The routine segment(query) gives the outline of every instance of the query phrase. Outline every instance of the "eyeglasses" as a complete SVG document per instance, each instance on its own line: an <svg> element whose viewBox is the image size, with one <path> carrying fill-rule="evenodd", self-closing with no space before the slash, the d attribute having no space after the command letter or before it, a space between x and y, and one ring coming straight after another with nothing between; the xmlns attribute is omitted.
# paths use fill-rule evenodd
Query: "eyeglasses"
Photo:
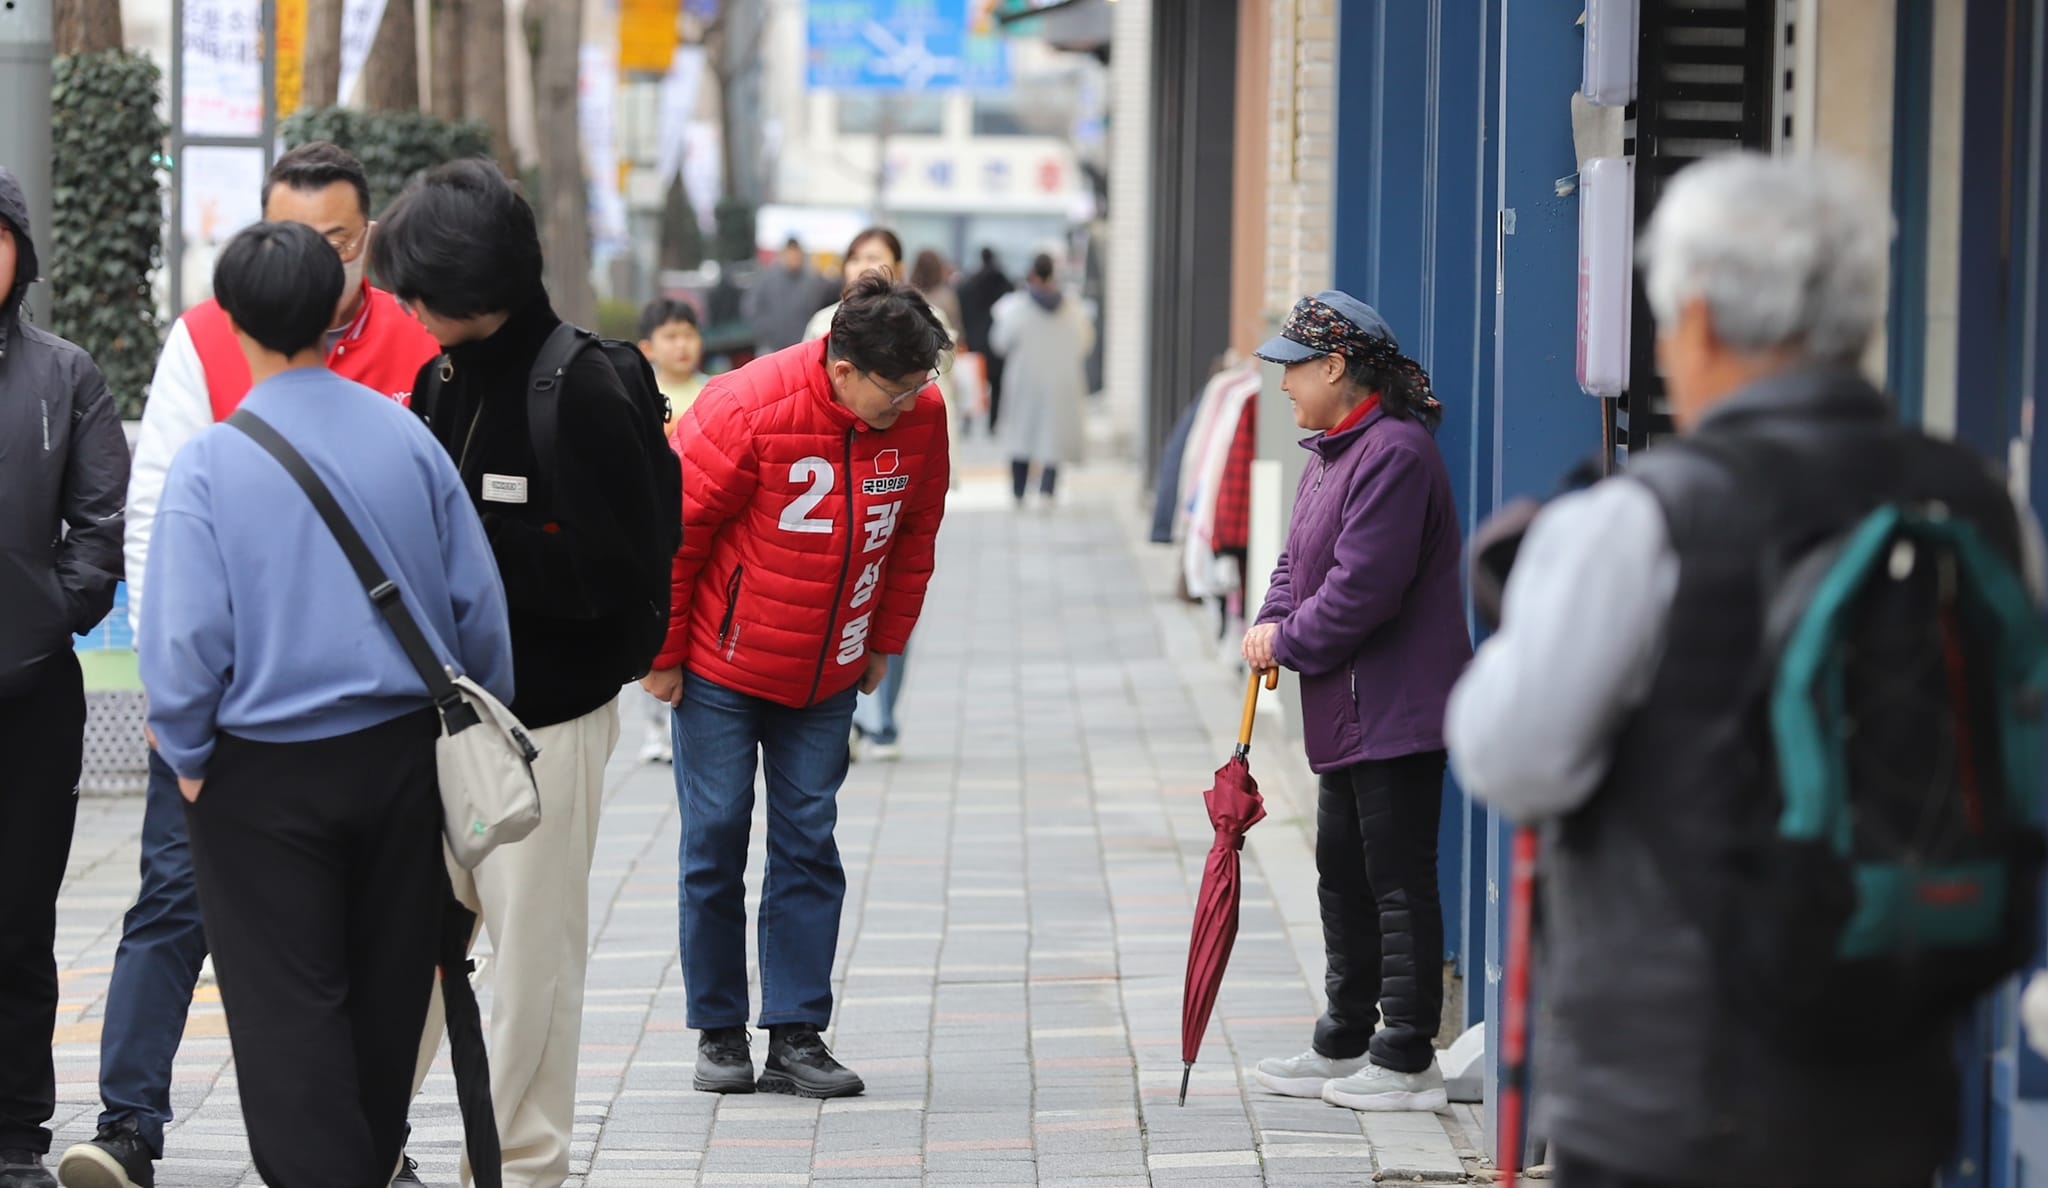
<svg viewBox="0 0 2048 1188"><path fill-rule="evenodd" d="M336 230L324 233L322 237L337 253L345 263L353 260L365 241L370 228L368 223L362 229L352 234L343 230Z"/></svg>
<svg viewBox="0 0 2048 1188"><path fill-rule="evenodd" d="M892 407L905 405L913 402L922 391L937 381L940 373L935 369L913 385L902 390L893 392L882 386L877 377L870 373L863 373L874 387L885 396Z"/></svg>

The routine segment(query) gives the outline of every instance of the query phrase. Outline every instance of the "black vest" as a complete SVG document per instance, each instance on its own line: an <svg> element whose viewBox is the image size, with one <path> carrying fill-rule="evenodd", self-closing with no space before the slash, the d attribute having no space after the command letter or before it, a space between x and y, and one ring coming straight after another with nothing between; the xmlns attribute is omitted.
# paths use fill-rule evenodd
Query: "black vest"
<svg viewBox="0 0 2048 1188"><path fill-rule="evenodd" d="M1723 1001L1708 944L1670 891L1672 862L1709 861L1732 823L1720 818L1770 759L1754 707L1768 673L1761 659L1767 559L1842 532L1885 501L1938 502L1974 523L2019 567L2019 530L2012 502L1990 470L1973 453L1899 427L1884 396L1853 372L1814 369L1775 377L1733 398L1690 435L1641 457L1625 479L1649 488L1663 512L1680 573L1663 652L1646 702L1622 724L1607 781L1585 807L1550 831L1545 862L1544 1005L1538 1077L1566 1087L1548 1103L1549 1133L1562 1148L1645 1175L1766 1185L1923 1182L1951 1145L1957 1102L1949 1031L1924 1020L1904 1020L1870 1042L1871 1060L1861 1067L1816 1067L1776 1050Z"/></svg>

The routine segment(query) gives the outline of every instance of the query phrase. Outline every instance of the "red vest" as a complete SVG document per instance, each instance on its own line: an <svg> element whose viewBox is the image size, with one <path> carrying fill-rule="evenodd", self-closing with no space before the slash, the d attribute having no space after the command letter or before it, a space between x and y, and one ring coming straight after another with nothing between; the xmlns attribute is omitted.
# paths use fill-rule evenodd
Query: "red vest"
<svg viewBox="0 0 2048 1188"><path fill-rule="evenodd" d="M416 320L407 315L389 293L364 283L365 298L358 313L328 354L326 365L339 376L360 383L409 406L412 389L420 368L442 351L436 341ZM217 422L231 415L251 386L250 370L226 314L211 298L182 315L205 374L212 415Z"/></svg>

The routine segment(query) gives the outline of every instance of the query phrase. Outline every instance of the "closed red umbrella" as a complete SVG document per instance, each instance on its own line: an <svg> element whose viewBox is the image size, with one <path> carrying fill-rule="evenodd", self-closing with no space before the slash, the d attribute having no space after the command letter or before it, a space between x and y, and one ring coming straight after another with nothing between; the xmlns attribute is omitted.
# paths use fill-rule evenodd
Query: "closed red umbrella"
<svg viewBox="0 0 2048 1188"><path fill-rule="evenodd" d="M1265 816L1263 802L1247 762L1262 676L1267 689L1277 688L1277 669L1249 674L1238 743L1230 760L1218 772L1204 800L1216 835L1207 859L1192 927L1184 991L1183 1038L1184 1072L1179 1103L1184 1106L1193 1063L1198 1053L1238 931L1241 895L1240 854L1246 831Z"/></svg>

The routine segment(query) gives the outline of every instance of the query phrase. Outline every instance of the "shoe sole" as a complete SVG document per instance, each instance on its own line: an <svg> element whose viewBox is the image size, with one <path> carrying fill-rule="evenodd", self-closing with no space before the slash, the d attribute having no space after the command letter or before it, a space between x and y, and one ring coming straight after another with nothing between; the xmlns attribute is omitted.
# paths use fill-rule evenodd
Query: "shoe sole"
<svg viewBox="0 0 2048 1188"><path fill-rule="evenodd" d="M1284 1096L1307 1099L1322 1099L1324 1087L1329 1083L1329 1078L1292 1078L1280 1077L1255 1069L1251 1074L1253 1080L1271 1092Z"/></svg>
<svg viewBox="0 0 2048 1188"><path fill-rule="evenodd" d="M1448 1104L1447 1092L1444 1088L1417 1092L1398 1091L1373 1094L1352 1094L1327 1089L1321 1096L1327 1104L1362 1112L1434 1112L1446 1109Z"/></svg>
<svg viewBox="0 0 2048 1188"><path fill-rule="evenodd" d="M806 1085L784 1073L772 1073L764 1072L759 1079L758 1086L760 1092L795 1096L813 1099L828 1099L860 1095L864 1093L864 1082L856 1080L853 1084L832 1088L820 1088Z"/></svg>
<svg viewBox="0 0 2048 1188"><path fill-rule="evenodd" d="M722 1078L708 1076L698 1072L693 1079L693 1086L696 1091L723 1094L751 1094L757 1091L754 1080L750 1072L744 1075L734 1075Z"/></svg>
<svg viewBox="0 0 2048 1188"><path fill-rule="evenodd" d="M80 1145L65 1152L58 1164L56 1175L63 1188L142 1188L129 1178L124 1168L111 1155L88 1145Z"/></svg>

